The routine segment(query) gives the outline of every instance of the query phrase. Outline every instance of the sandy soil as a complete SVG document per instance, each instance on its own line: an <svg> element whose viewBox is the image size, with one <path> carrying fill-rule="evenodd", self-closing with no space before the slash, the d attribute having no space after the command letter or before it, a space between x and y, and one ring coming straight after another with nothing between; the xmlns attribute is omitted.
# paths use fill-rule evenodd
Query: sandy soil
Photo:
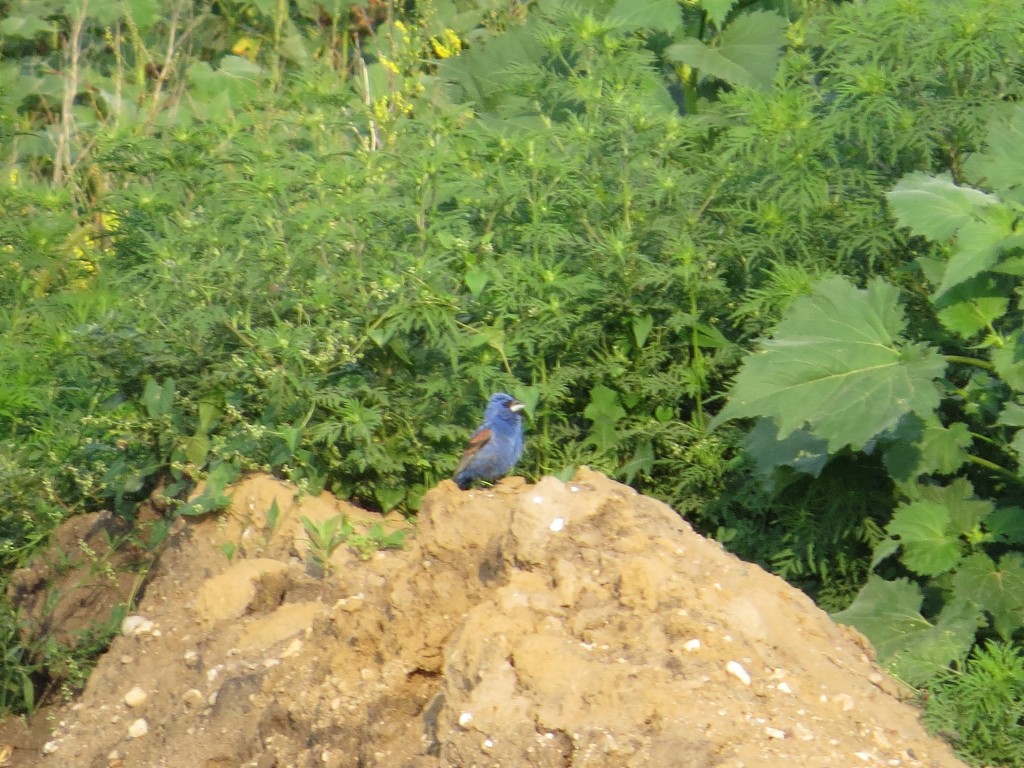
<svg viewBox="0 0 1024 768"><path fill-rule="evenodd" d="M503 766L719 766L726 768L897 766L960 767L946 744L928 737L897 685L872 662L869 646L857 633L835 624L801 592L698 535L672 510L594 472L583 470L568 484L549 477L532 486L514 477L489 490L461 491L447 481L428 494L407 548L361 558L346 545L336 550L327 576L311 565L301 515L320 521L343 512L358 523L376 518L330 496L296 498L295 488L266 476L253 476L234 489L231 509L213 518L177 521L126 633L116 638L78 699L39 713L28 726L16 720L0 726L0 766L257 768ZM282 514L271 529L265 516L275 498Z"/></svg>

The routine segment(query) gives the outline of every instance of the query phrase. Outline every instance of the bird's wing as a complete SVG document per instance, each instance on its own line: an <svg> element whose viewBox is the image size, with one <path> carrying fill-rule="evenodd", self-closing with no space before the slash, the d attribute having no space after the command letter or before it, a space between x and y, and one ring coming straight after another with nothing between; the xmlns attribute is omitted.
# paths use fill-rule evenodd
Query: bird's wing
<svg viewBox="0 0 1024 768"><path fill-rule="evenodd" d="M482 427L475 432L470 439L466 448L453 474L456 475L465 469L470 462L479 452L493 437L493 431L488 427Z"/></svg>

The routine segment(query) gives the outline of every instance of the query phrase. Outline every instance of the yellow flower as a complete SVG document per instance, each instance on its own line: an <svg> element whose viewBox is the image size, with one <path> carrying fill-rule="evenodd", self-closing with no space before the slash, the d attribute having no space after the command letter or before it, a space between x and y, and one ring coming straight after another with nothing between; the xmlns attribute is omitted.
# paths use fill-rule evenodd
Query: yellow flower
<svg viewBox="0 0 1024 768"><path fill-rule="evenodd" d="M392 61L385 56L381 55L379 57L381 64L393 74L398 75L400 71L397 65Z"/></svg>
<svg viewBox="0 0 1024 768"><path fill-rule="evenodd" d="M458 55L462 49L462 44L458 34L449 28L446 28L440 37L431 37L430 42L436 56L441 59L446 59Z"/></svg>
<svg viewBox="0 0 1024 768"><path fill-rule="evenodd" d="M260 47L260 41L254 39L246 36L243 36L236 41L231 49L232 53L238 56L243 56L250 59L255 59Z"/></svg>

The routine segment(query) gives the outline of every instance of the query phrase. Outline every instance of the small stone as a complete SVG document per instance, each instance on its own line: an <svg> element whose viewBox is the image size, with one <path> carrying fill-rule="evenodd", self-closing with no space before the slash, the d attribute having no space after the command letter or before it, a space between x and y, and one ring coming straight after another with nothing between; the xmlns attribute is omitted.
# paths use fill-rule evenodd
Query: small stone
<svg viewBox="0 0 1024 768"><path fill-rule="evenodd" d="M202 692L197 689L193 688L186 691L182 696L182 700L185 705L191 708L197 708L205 704L205 698Z"/></svg>
<svg viewBox="0 0 1024 768"><path fill-rule="evenodd" d="M135 686L125 694L124 699L125 704L133 709L141 706L146 702L148 695L146 691L139 686Z"/></svg>
<svg viewBox="0 0 1024 768"><path fill-rule="evenodd" d="M793 734L801 741L809 741L814 739L814 733L802 724L798 723L792 727Z"/></svg>
<svg viewBox="0 0 1024 768"><path fill-rule="evenodd" d="M45 754L52 754L59 750L59 744L55 741L47 741L43 746L41 751Z"/></svg>
<svg viewBox="0 0 1024 768"><path fill-rule="evenodd" d="M781 681L777 686L778 690L784 693L791 694L792 690L788 683L785 681Z"/></svg>
<svg viewBox="0 0 1024 768"><path fill-rule="evenodd" d="M184 653L183 659L187 667L196 667L199 663L199 655L197 651L193 650L189 650Z"/></svg>
<svg viewBox="0 0 1024 768"><path fill-rule="evenodd" d="M749 673L736 661L729 661L726 665L726 671L738 679L745 685L750 685L751 681Z"/></svg>
<svg viewBox="0 0 1024 768"><path fill-rule="evenodd" d="M458 722L461 727L466 728L473 720L473 713L466 711L468 712L463 712L459 715Z"/></svg>
<svg viewBox="0 0 1024 768"><path fill-rule="evenodd" d="M551 521L549 528L552 532L560 532L564 527L564 519L560 517L556 517Z"/></svg>
<svg viewBox="0 0 1024 768"><path fill-rule="evenodd" d="M301 639L295 638L281 654L281 658L291 658L297 656L301 653L303 646Z"/></svg>
<svg viewBox="0 0 1024 768"><path fill-rule="evenodd" d="M693 652L698 651L701 647L701 643L699 639L694 638L689 640L683 645L683 649L688 652Z"/></svg>
<svg viewBox="0 0 1024 768"><path fill-rule="evenodd" d="M121 664L128 665L134 663L135 660L133 656L127 655L122 655L119 660Z"/></svg>
<svg viewBox="0 0 1024 768"><path fill-rule="evenodd" d="M144 736L148 733L149 727L147 721L143 718L139 718L132 722L128 729L128 734L130 738L135 739Z"/></svg>
<svg viewBox="0 0 1024 768"><path fill-rule="evenodd" d="M154 623L150 620L140 615L129 615L122 621L121 631L122 635L128 637L138 637L152 633L154 629Z"/></svg>
<svg viewBox="0 0 1024 768"><path fill-rule="evenodd" d="M843 693L833 695L832 699L833 703L839 705L844 712L851 711L854 707L854 699L849 694Z"/></svg>
<svg viewBox="0 0 1024 768"><path fill-rule="evenodd" d="M769 737L775 739L781 740L786 738L786 734L785 731L770 726L765 728L765 734Z"/></svg>

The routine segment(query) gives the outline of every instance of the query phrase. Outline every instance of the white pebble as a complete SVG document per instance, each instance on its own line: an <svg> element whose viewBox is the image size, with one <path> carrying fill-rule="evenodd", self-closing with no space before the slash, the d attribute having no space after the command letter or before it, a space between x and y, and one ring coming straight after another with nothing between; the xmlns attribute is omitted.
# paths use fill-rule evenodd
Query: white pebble
<svg viewBox="0 0 1024 768"><path fill-rule="evenodd" d="M473 713L466 711L468 712L462 712L458 718L458 722L461 727L465 728L472 722L473 718Z"/></svg>
<svg viewBox="0 0 1024 768"><path fill-rule="evenodd" d="M135 686L125 694L124 699L125 704L132 708L138 707L145 703L148 697L147 692L139 686Z"/></svg>
<svg viewBox="0 0 1024 768"><path fill-rule="evenodd" d="M788 683L785 681L781 681L783 682L778 683L777 688L780 691L784 693L791 694L792 690Z"/></svg>
<svg viewBox="0 0 1024 768"><path fill-rule="evenodd" d="M122 635L128 637L136 637L152 633L154 629L154 623L150 620L140 615L129 615L122 621L121 631Z"/></svg>
<svg viewBox="0 0 1024 768"><path fill-rule="evenodd" d="M42 750L44 754L52 754L56 752L59 748L59 744L55 741L48 741L43 745Z"/></svg>
<svg viewBox="0 0 1024 768"><path fill-rule="evenodd" d="M770 727L765 727L765 733L768 737L781 740L786 738L786 734L785 731L776 728Z"/></svg>
<svg viewBox="0 0 1024 768"><path fill-rule="evenodd" d="M536 504L541 504L544 500L542 496L538 495L532 497L531 501Z"/></svg>
<svg viewBox="0 0 1024 768"><path fill-rule="evenodd" d="M844 712L848 712L854 708L854 699L849 694L841 693L832 697L833 704L838 704Z"/></svg>
<svg viewBox="0 0 1024 768"><path fill-rule="evenodd" d="M147 735L149 729L147 721L143 718L138 718L129 726L128 733L129 737L133 739Z"/></svg>
<svg viewBox="0 0 1024 768"><path fill-rule="evenodd" d="M303 646L301 639L295 638L281 654L281 658L291 658L297 656L301 653Z"/></svg>
<svg viewBox="0 0 1024 768"><path fill-rule="evenodd" d="M750 675L747 672L737 661L729 661L726 665L726 671L741 681L745 685L750 685L751 681Z"/></svg>
<svg viewBox="0 0 1024 768"><path fill-rule="evenodd" d="M560 517L557 517L552 520L549 527L552 532L558 532L562 530L564 526L564 519Z"/></svg>
<svg viewBox="0 0 1024 768"><path fill-rule="evenodd" d="M489 750L493 747L494 743L491 739L485 739L482 745L485 750Z"/></svg>
<svg viewBox="0 0 1024 768"><path fill-rule="evenodd" d="M701 648L701 643L699 639L694 638L690 640L683 644L683 649L688 652L695 652Z"/></svg>

